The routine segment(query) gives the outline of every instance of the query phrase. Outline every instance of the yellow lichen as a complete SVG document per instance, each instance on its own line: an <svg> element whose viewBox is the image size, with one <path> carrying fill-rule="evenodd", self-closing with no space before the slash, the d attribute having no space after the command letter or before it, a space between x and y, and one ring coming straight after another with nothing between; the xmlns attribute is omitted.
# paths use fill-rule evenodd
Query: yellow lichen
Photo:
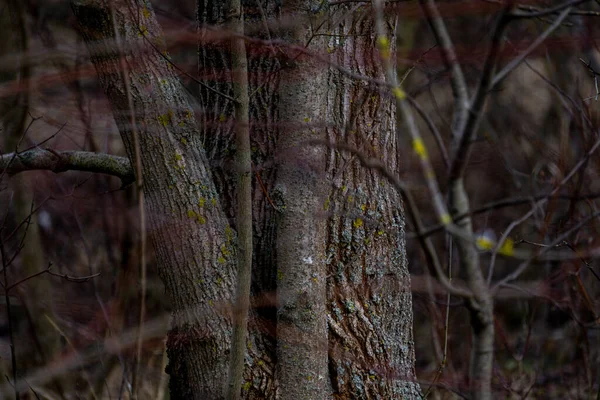
<svg viewBox="0 0 600 400"><path fill-rule="evenodd" d="M197 215L195 211L191 210L188 210L187 212L187 216L190 218L196 218Z"/></svg>
<svg viewBox="0 0 600 400"><path fill-rule="evenodd" d="M228 225L225 229L225 233L227 242L228 244L231 243L231 242L233 238L233 231Z"/></svg>
<svg viewBox="0 0 600 400"><path fill-rule="evenodd" d="M363 220L360 218L356 218L353 223L354 228L359 228L363 226Z"/></svg>
<svg viewBox="0 0 600 400"><path fill-rule="evenodd" d="M230 252L226 245L224 244L222 244L221 247L221 253L225 256L229 255L230 253Z"/></svg>
<svg viewBox="0 0 600 400"><path fill-rule="evenodd" d="M173 112L174 111L169 110L167 113L160 115L157 117L158 121L161 125L166 127L171 121L172 120Z"/></svg>
<svg viewBox="0 0 600 400"><path fill-rule="evenodd" d="M198 223L202 225L206 223L206 218L199 214L198 213L197 218Z"/></svg>
<svg viewBox="0 0 600 400"><path fill-rule="evenodd" d="M199 207L204 207L206 201L205 198L201 197L198 202Z"/></svg>

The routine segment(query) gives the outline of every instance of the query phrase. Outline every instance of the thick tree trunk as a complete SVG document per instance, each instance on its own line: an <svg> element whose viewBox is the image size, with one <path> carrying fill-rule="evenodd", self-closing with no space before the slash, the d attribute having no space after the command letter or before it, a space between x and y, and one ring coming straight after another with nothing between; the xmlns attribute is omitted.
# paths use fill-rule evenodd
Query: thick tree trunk
<svg viewBox="0 0 600 400"><path fill-rule="evenodd" d="M248 50L252 159L256 169L253 184L254 209L253 306L242 394L244 398L420 398L419 386L415 383L410 282L406 264L402 207L400 195L375 172L361 167L354 157L304 143L309 139L322 137L351 143L396 168L396 138L393 104L376 89L344 77L340 72L284 45L265 44ZM224 386L232 326L223 309L232 299L235 278L234 235L228 224L236 215L232 141L234 127L230 60L223 31L218 42L213 28L201 30L199 60L201 123L198 132L183 92L166 61L149 43L163 50L160 32L148 3L141 9L131 0L111 12L108 1L82 0L75 2L76 13L115 115L130 158L134 154L125 86L122 82L113 34L113 20L122 39L142 152L144 181L152 239L157 250L160 273L174 307L174 326L168 341L172 399L220 399ZM380 79L382 74L375 54L375 36L369 16L349 14L345 7L325 15L318 2L293 2L281 8L277 0L245 5L244 14L253 27L247 34L261 39L281 38L303 46L311 39L310 51L333 53L334 62ZM226 18L223 1L198 1L198 17L201 27L223 24ZM283 9L294 16L297 30L265 28L264 19L277 17ZM345 21L340 24L322 24L322 32L308 30L308 21L326 16ZM336 33L331 39L309 36L327 31ZM203 147L211 161L210 171Z"/></svg>
<svg viewBox="0 0 600 400"><path fill-rule="evenodd" d="M405 249L405 224L400 194L375 171L363 168L354 156L330 151L328 157L328 175L331 186L330 195L324 206L330 216L328 224L327 258L328 274L329 362L330 378L336 398L387 398L421 399L414 369L414 344L412 336L412 296ZM389 97L381 94L380 89L346 78L335 69L331 71L328 87L332 88L328 108L335 125L328 130L328 139L351 144L365 153L381 159L393 171L397 170L397 140L394 101ZM335 62L344 67L378 79L385 77L375 50L376 46L374 20L358 12L333 29L334 33L345 38L343 44L335 40L330 43Z"/></svg>
<svg viewBox="0 0 600 400"><path fill-rule="evenodd" d="M396 169L396 138L393 103L380 95L377 89L344 77L339 71L284 46L251 44L249 51L253 162L261 179L254 182L255 251L253 279L255 306L251 336L251 366L246 373L247 398L273 398L273 370L279 397L287 398L420 398L420 390L415 381L410 283L405 258L404 223L400 195L374 171L365 170L352 156L328 150L322 153L302 142L320 137L350 143L386 161L390 168ZM310 50L323 55L330 51L333 61L344 67L381 79L383 75L375 53L375 36L371 20L361 15L349 15L341 25L324 24L321 32L313 32L302 25L311 9L301 2L284 3L282 24L291 19L299 31L263 31L260 15L274 19L280 17L277 2L267 1L245 7L246 21L254 28L253 37L281 39L300 46L314 33L327 32L338 37L327 41L312 38ZM231 219L234 215L231 164L232 103L200 85L204 137L220 191ZM214 31L205 31L200 47L199 76L214 77L204 83L228 95L231 89L225 81L230 72L227 56L218 43L206 40ZM197 4L200 27L222 24L224 17L218 2L206 0ZM322 309L315 301L325 295L328 330L322 335L323 322L315 311ZM272 295L276 288L280 309L265 306L264 300ZM333 18L349 11L345 8L332 13ZM326 276L325 293L318 283ZM325 362L328 369L324 375L318 372ZM305 5L303 13L289 9ZM329 340L313 340L318 334Z"/></svg>
<svg viewBox="0 0 600 400"><path fill-rule="evenodd" d="M143 180L150 225L150 237L156 250L159 272L173 307L172 329L167 343L168 349L171 399L217 399L223 396L223 379L227 374L232 325L228 313L235 283L235 236L228 224L211 176L192 110L181 85L167 60L161 31L149 3L131 0L114 2L99 0L95 1L73 1L73 7L103 87L109 99L129 157L134 160L133 134L130 120L131 112L135 120L141 152ZM125 76L131 89L128 94L124 84L114 31L120 34L126 67ZM133 99L134 110L128 109L128 95Z"/></svg>

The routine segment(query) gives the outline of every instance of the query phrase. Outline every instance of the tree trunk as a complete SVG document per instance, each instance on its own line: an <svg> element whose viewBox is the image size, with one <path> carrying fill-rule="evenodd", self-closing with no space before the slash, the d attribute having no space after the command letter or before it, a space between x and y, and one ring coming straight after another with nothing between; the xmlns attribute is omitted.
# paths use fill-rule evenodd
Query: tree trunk
<svg viewBox="0 0 600 400"><path fill-rule="evenodd" d="M168 349L171 399L217 399L223 396L223 379L227 372L232 326L228 313L235 283L235 236L228 224L213 182L190 104L167 59L162 33L148 1L140 8L135 0L114 2L112 11L108 0L86 1L73 1L74 11L104 89L110 101L129 159L134 160L133 136L130 115L134 116L141 152L143 180L150 226L149 236L156 250L158 268L173 308L172 329L167 343ZM115 32L119 33L127 71L122 75ZM133 99L134 110L128 110L128 95ZM129 94L122 76L129 80Z"/></svg>
<svg viewBox="0 0 600 400"><path fill-rule="evenodd" d="M375 35L369 15L351 14L345 6L325 13L320 1L280 2L268 1L245 3L244 12L249 37L281 40L248 46L251 140L255 176L253 182L254 212L253 303L242 394L246 399L329 398L421 398L415 379L410 282L406 264L402 204L399 194L374 171L363 168L353 156L309 145L307 139L322 138L347 142L385 161L391 169L396 169L396 138L393 103L368 84L348 79L336 69L284 44L281 39L303 47L312 39L307 50L331 55L332 61L366 75L381 78L383 74L374 53ZM143 161L144 189L147 197L152 240L157 250L160 273L174 307L174 324L168 340L172 399L210 399L222 397L232 325L223 310L233 298L235 234L231 228L236 215L233 158L234 129L230 57L226 49L227 34L213 30L227 20L223 1L199 0L197 12L200 26L199 71L200 126L196 127L183 92L164 58L148 45L149 41L163 51L159 28L148 3L140 11L131 0L114 10L117 30L123 37ZM110 100L130 158L133 152L126 97L113 40L111 11L107 2L99 0L76 1L75 10L103 84ZM266 19L282 17L278 26L267 27ZM311 35L326 32L335 34L329 37Z"/></svg>

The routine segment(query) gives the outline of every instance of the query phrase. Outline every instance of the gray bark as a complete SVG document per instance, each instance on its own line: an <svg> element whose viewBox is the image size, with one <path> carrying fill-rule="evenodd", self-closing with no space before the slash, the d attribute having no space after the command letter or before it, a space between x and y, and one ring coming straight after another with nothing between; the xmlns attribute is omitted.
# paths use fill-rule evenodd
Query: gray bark
<svg viewBox="0 0 600 400"><path fill-rule="evenodd" d="M406 263L402 204L399 194L374 171L362 168L354 157L328 149L303 145L307 139L322 137L349 142L383 159L392 169L396 169L396 142L393 103L380 96L379 90L343 77L341 73L304 55L298 58L285 46L265 45L248 54L252 157L258 177L253 180L254 257L253 304L242 394L244 398L419 398L420 392L415 380L410 282ZM163 50L160 32L148 3L136 16L144 27L134 25L126 7L115 10L117 27L124 39L140 143L152 241L157 250L160 273L174 307L173 329L168 340L172 399L221 398L233 326L223 310L232 299L235 279L235 235L228 222L236 219L232 140L234 131L232 89L228 79L212 79L200 84L201 124L197 127L191 117L189 105L167 62L149 46L147 40ZM127 105L112 36L112 23L107 0L75 1L76 14L111 104L130 158L133 154ZM371 19L347 14L342 23L323 28L348 36L343 43L337 39L312 39L310 50L332 50L334 60L342 65L376 77L384 76L374 55L375 39ZM252 35L259 38L279 37L297 43L308 40L307 22L322 11L307 10L307 3L284 4L295 10L304 29L278 32L260 28L261 15L271 18L281 12L278 2L266 1L255 5L245 20L254 22ZM219 43L209 40L214 31L203 30L200 37L199 76L229 77L232 61ZM199 24L223 24L226 19L222 2L198 1ZM138 10L131 0L131 10Z"/></svg>
<svg viewBox="0 0 600 400"><path fill-rule="evenodd" d="M228 312L235 282L235 235L228 225L208 167L192 109L172 67L158 51L165 51L162 34L149 2L129 1L114 3L115 21L111 18L110 2L101 0L73 2L74 11L104 89L109 99L129 158L134 159L133 137L130 122L130 111L134 114L141 152L144 192L146 197L151 240L156 250L158 268L173 308L172 329L169 334L168 348L171 399L217 399L223 396L223 378L227 372L232 327ZM134 110L129 110L124 83L121 79L119 57L115 43L113 23L122 38Z"/></svg>

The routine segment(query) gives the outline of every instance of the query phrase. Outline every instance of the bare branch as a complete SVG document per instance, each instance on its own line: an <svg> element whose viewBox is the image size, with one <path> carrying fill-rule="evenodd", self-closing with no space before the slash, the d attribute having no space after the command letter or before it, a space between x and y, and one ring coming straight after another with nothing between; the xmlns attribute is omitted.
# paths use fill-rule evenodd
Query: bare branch
<svg viewBox="0 0 600 400"><path fill-rule="evenodd" d="M429 24L436 39L440 46L444 63L451 72L450 81L456 107L454 114L453 128L454 134L459 134L462 129L469 106L468 92L465 78L461 67L458 61L452 41L447 30L446 25L439 12L438 8L433 0L420 0L420 3Z"/></svg>
<svg viewBox="0 0 600 400"><path fill-rule="evenodd" d="M513 70L541 44L544 42L547 37L559 27L569 14L573 7L569 7L562 12L553 23L521 54L504 67L494 78L491 83L490 90L499 83Z"/></svg>
<svg viewBox="0 0 600 400"><path fill-rule="evenodd" d="M5 154L0 156L0 170L5 170L8 174L12 175L26 171L39 170L48 170L57 173L65 172L70 170L100 173L111 175L120 178L122 183L122 187L129 185L135 181L134 173L128 158L112 155L81 151L56 151L48 149L38 149L40 148L22 152Z"/></svg>
<svg viewBox="0 0 600 400"><path fill-rule="evenodd" d="M535 7L522 5L518 7L521 9L526 9L530 12L517 11L510 12L510 16L514 18L528 18L541 17L560 12L566 8L571 8L590 1L591 0L570 0L563 3L550 8L544 9L539 9Z"/></svg>

